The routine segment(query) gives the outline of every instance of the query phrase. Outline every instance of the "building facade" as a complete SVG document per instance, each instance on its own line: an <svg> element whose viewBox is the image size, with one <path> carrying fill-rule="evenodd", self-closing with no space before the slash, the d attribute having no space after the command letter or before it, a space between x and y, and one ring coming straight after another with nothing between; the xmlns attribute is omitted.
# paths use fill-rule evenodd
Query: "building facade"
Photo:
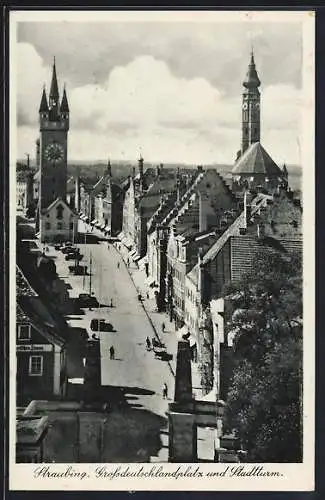
<svg viewBox="0 0 325 500"><path fill-rule="evenodd" d="M40 222L39 233L40 241L44 243L50 242L75 241L78 231L78 216L62 199L57 198L50 206L42 210Z"/></svg>
<svg viewBox="0 0 325 500"><path fill-rule="evenodd" d="M17 268L17 298L16 321L16 346L17 368L16 378L17 388L17 404L23 404L33 399L61 398L65 396L67 387L67 378L66 367L67 359L65 341L60 334L55 322L41 299L28 283L19 268Z"/></svg>

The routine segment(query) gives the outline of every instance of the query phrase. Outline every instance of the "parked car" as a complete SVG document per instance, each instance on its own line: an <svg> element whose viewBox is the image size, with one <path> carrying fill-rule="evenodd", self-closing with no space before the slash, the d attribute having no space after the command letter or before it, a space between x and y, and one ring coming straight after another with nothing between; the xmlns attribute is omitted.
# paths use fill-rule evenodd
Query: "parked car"
<svg viewBox="0 0 325 500"><path fill-rule="evenodd" d="M97 308L99 307L99 303L95 297L89 294L84 293L80 293L78 299L80 308L81 307L87 308L90 307Z"/></svg>
<svg viewBox="0 0 325 500"><path fill-rule="evenodd" d="M87 274L87 266L83 266L78 264L77 265L69 266L69 272L74 274L77 275L82 275Z"/></svg>
<svg viewBox="0 0 325 500"><path fill-rule="evenodd" d="M107 322L103 319L93 318L90 323L90 329L93 331L101 331L110 332L114 331L113 325L111 323Z"/></svg>
<svg viewBox="0 0 325 500"><path fill-rule="evenodd" d="M56 251L60 250L62 245L60 244L62 243L59 243L54 245L55 250L58 250Z"/></svg>
<svg viewBox="0 0 325 500"><path fill-rule="evenodd" d="M77 252L73 251L74 252L68 252L65 256L65 260L74 260L81 261L83 257L83 255Z"/></svg>
<svg viewBox="0 0 325 500"><path fill-rule="evenodd" d="M72 246L64 246L62 247L61 248L61 252L64 254L66 254L72 251L76 251L77 253L78 249L76 247Z"/></svg>

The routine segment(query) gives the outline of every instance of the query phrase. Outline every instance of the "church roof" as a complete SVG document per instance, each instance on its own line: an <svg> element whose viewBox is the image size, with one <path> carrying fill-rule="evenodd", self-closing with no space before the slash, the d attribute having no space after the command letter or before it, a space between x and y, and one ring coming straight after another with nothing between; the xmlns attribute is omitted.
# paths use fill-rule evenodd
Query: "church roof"
<svg viewBox="0 0 325 500"><path fill-rule="evenodd" d="M263 147L260 142L256 142L249 147L238 160L235 165L232 171L232 175L249 174L263 174L269 176L282 176L282 172L281 170L270 156Z"/></svg>

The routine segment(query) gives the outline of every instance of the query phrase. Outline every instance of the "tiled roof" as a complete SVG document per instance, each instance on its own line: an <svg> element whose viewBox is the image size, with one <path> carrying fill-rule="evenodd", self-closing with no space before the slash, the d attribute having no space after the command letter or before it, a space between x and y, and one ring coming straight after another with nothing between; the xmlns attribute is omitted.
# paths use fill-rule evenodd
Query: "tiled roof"
<svg viewBox="0 0 325 500"><path fill-rule="evenodd" d="M275 176L282 177L282 170L278 167L274 161L266 151L263 147L260 142L256 142L249 147L238 160L235 165L232 171L232 175L251 174L263 174L267 176L273 177Z"/></svg>
<svg viewBox="0 0 325 500"><path fill-rule="evenodd" d="M65 344L66 338L65 340L55 320L45 305L39 297L23 296L17 297L17 304L20 308L20 312L26 317L28 317L31 324L39 333L51 343L61 346Z"/></svg>
<svg viewBox="0 0 325 500"><path fill-rule="evenodd" d="M27 280L18 266L16 266L16 295L35 296L37 296L37 294L33 289Z"/></svg>

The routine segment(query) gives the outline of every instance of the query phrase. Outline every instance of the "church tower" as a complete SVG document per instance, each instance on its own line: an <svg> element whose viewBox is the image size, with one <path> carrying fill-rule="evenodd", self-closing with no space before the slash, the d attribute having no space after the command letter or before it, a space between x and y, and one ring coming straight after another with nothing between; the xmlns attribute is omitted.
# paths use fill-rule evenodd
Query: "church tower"
<svg viewBox="0 0 325 500"><path fill-rule="evenodd" d="M260 141L260 96L259 87L261 83L256 70L253 51L252 50L250 62L246 76L246 77L243 83L244 89L242 99L242 143L241 154L243 154L250 145Z"/></svg>
<svg viewBox="0 0 325 500"><path fill-rule="evenodd" d="M40 176L39 199L39 207L41 210L48 207L56 198L61 198L66 202L67 168L67 142L69 126L69 108L65 87L61 102L60 101L56 71L55 58L52 70L52 79L48 99L44 86L39 111L40 137Z"/></svg>

